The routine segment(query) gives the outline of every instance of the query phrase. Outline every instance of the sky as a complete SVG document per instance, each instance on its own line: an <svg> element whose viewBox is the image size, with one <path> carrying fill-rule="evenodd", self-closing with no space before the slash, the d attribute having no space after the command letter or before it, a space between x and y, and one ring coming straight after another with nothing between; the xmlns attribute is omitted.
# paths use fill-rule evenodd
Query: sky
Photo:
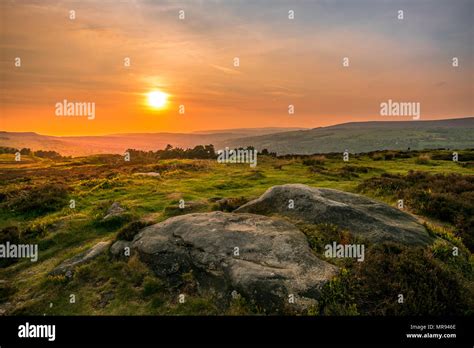
<svg viewBox="0 0 474 348"><path fill-rule="evenodd" d="M0 131L29 131L51 135L92 135L140 132L188 132L211 129L271 127L299 127L310 128L355 121L378 120L410 120L410 118L380 116L380 104L389 100L420 103L421 120L474 116L474 28L474 1L466 0L438 1L331 0L291 1L266 0L122 1L101 0L77 1L16 1L2 0L0 6L1 53L0 60ZM65 101L95 103L95 118L56 116L56 104ZM168 94L166 105L156 108L148 105L147 94L153 90ZM458 57L459 66L453 68L452 57ZM288 114L289 105L294 105L294 114ZM349 66L343 66L344 57L349 58ZM294 12L294 19L288 19L290 10ZM403 11L403 20L398 19L399 10ZM21 66L16 66L16 58L21 58ZM123 64L128 56L131 66ZM179 112L180 105L184 105L184 114ZM70 19L71 11L75 11L75 19ZM185 18L178 18L183 9ZM234 66L236 56L240 66Z"/></svg>

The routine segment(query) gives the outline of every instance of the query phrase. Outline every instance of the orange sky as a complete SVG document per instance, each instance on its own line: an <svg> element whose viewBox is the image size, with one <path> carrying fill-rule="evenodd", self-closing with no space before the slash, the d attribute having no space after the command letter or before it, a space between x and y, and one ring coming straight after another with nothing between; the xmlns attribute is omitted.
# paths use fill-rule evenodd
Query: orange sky
<svg viewBox="0 0 474 348"><path fill-rule="evenodd" d="M376 4L375 0L360 2L357 8L347 1L317 2L265 1L221 2L215 1L136 1L37 1L1 2L1 69L0 130L34 132L53 135L87 135L138 132L186 132L198 130L255 127L315 127L351 121L391 119L379 115L380 103L389 100L421 102L421 120L473 116L473 84L472 25L464 13L472 11L473 2L427 2L423 5L400 1ZM83 117L59 117L55 115L55 104L64 100L96 103L96 115L94 121ZM166 108L157 110L146 105L146 92L159 89L171 95ZM406 19L401 23L396 17L399 6L406 10ZM460 66L454 69L450 63L453 56L459 57ZM342 67L342 57L350 57L350 67ZM295 9L295 20L288 20L288 9ZM288 104L295 104L295 115L288 115ZM22 59L22 67L14 67L15 56ZM233 57L240 57L240 67L233 67ZM76 20L68 19L70 9L76 11ZM180 115L177 109L181 104L185 106L186 114ZM130 56L131 66L125 67L122 60ZM179 20L178 12L185 9L185 20Z"/></svg>

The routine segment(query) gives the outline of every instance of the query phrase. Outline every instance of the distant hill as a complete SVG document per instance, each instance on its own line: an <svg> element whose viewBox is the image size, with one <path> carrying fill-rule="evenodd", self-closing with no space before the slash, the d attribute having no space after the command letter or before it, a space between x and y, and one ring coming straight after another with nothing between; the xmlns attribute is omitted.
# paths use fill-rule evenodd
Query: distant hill
<svg viewBox="0 0 474 348"><path fill-rule="evenodd" d="M231 148L253 146L260 150L266 148L279 154L305 154L350 151L354 153L388 149L399 150L412 149L454 148L459 149L474 148L474 117L431 121L389 121L353 122L319 128L288 131L288 128L272 128L240 129L187 133L144 133L116 134L101 136L75 136L59 137L42 135L31 132L0 132L0 146L49 150L56 151L64 155L79 156L106 153L122 153L129 148L139 149L148 151L162 149L168 144L178 147L186 148L198 145L213 144L218 150L227 146Z"/></svg>
<svg viewBox="0 0 474 348"><path fill-rule="evenodd" d="M224 133L239 134L242 136L256 136L270 134L285 132L292 131L304 130L308 130L308 128L294 127L268 127L264 128L241 128L222 130L213 130L195 131L190 134L209 134Z"/></svg>
<svg viewBox="0 0 474 348"><path fill-rule="evenodd" d="M33 150L40 150L55 151L67 156L84 156L94 154L121 154L127 149L131 148L149 151L154 151L165 148L168 143L176 147L187 148L199 145L214 144L221 144L235 138L240 138L248 136L264 135L302 128L251 128L249 129L240 129L214 130L205 132L185 133L139 133L117 134L98 136L54 136L42 135L32 132L10 132L0 131L0 146L5 146L17 148L29 148Z"/></svg>
<svg viewBox="0 0 474 348"><path fill-rule="evenodd" d="M336 152L342 152L346 149L350 152L355 153L389 149L397 150L412 149L455 148L459 149L474 148L474 117L453 119L431 121L396 121L352 122L326 127L267 135L240 138L227 140L226 145L230 147L236 147L252 145L260 150L266 148L279 154L306 154Z"/></svg>

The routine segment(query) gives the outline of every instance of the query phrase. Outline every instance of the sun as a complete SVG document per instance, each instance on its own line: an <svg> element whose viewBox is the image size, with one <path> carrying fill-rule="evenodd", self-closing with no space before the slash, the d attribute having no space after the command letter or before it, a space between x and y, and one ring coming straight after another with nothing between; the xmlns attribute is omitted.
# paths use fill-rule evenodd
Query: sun
<svg viewBox="0 0 474 348"><path fill-rule="evenodd" d="M147 94L148 98L148 103L150 107L155 108L163 108L166 104L168 96L169 95L161 91L155 90L156 91L152 91Z"/></svg>

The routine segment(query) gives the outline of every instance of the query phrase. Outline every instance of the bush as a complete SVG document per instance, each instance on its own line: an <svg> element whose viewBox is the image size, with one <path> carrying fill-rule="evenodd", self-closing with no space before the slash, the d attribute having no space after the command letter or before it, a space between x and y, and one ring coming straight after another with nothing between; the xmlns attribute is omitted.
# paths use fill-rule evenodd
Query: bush
<svg viewBox="0 0 474 348"><path fill-rule="evenodd" d="M354 263L352 270L342 274L334 281L330 282L323 287L320 303L321 314L344 315L357 312L367 315L436 315L436 316L473 314L474 302L474 295L463 278L456 272L436 260L429 251L421 248L410 248L388 243L370 248L366 254L365 262L359 263ZM399 294L403 294L403 303L398 302Z"/></svg>
<svg viewBox="0 0 474 348"><path fill-rule="evenodd" d="M446 175L438 174L434 175L424 172L416 172L410 171L407 176L384 174L380 177L372 178L366 180L358 186L358 190L362 192L369 191L375 191L377 194L385 196L392 196L396 199L404 199L407 206L411 209L420 214L453 224L457 230L457 235L463 239L463 243L472 251L474 250L474 176L451 174Z"/></svg>
<svg viewBox="0 0 474 348"><path fill-rule="evenodd" d="M122 227L118 232L115 240L119 240L132 241L134 237L139 231L145 227L150 225L150 223L139 220L137 221L133 221Z"/></svg>

